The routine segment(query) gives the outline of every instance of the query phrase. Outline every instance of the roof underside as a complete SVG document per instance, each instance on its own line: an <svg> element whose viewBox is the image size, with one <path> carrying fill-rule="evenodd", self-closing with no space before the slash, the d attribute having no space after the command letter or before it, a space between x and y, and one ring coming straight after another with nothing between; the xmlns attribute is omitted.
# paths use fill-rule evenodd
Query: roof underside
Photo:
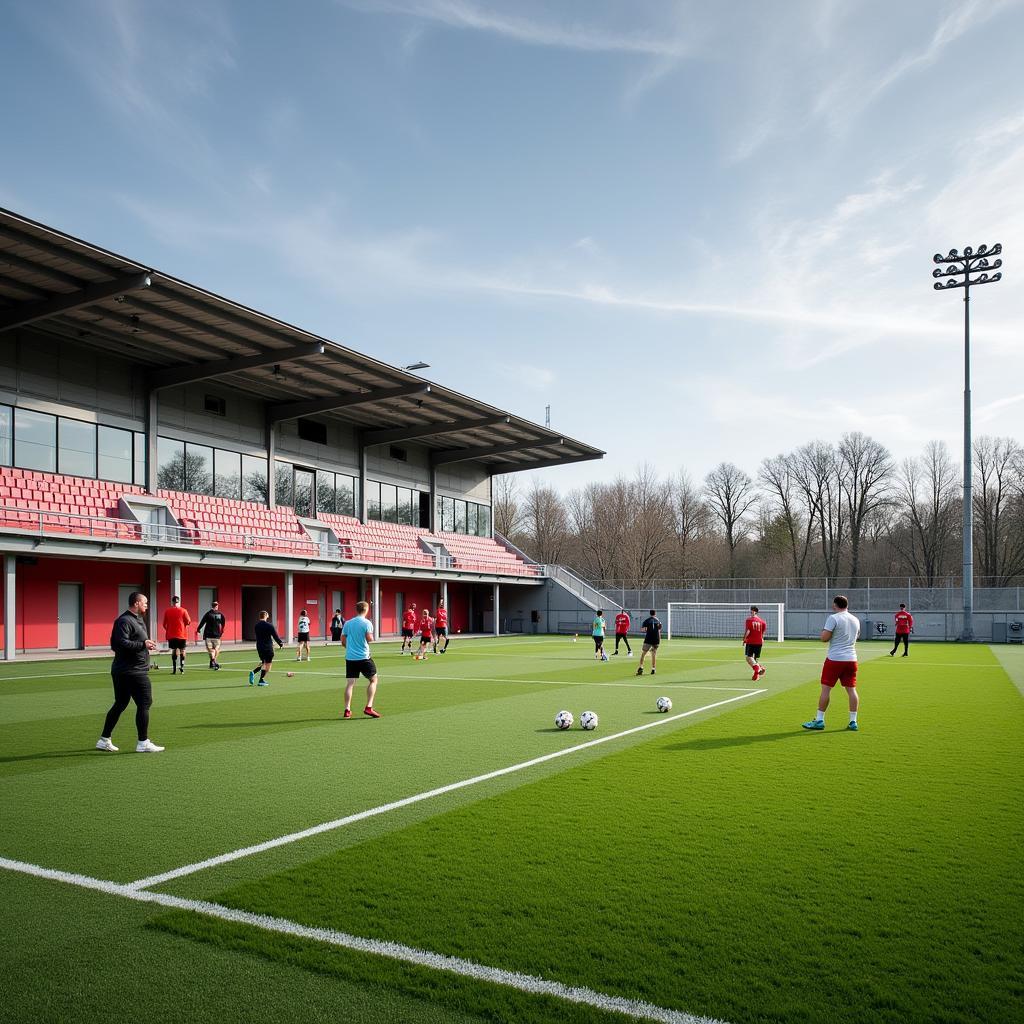
<svg viewBox="0 0 1024 1024"><path fill-rule="evenodd" d="M0 210L0 332L29 324L82 345L111 352L147 370L153 388L209 378L267 403L269 417L276 420L312 415L374 429L363 435L366 444L413 440L430 449L436 463L480 460L499 473L602 458L602 451L377 360L5 210Z"/></svg>

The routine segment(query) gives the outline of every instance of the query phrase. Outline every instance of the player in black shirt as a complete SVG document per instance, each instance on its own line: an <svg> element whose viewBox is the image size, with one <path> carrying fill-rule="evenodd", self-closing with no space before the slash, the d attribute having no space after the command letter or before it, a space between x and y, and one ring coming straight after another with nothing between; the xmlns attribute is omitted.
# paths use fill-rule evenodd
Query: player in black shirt
<svg viewBox="0 0 1024 1024"><path fill-rule="evenodd" d="M249 674L249 685L254 685L256 681L256 672L259 671L258 686L269 686L266 676L271 669L274 658L274 642L282 649L284 644L273 624L269 621L270 617L268 611L261 611L257 622L254 627L257 653L261 661Z"/></svg>
<svg viewBox="0 0 1024 1024"><path fill-rule="evenodd" d="M197 638L202 635L210 659L209 668L215 670L221 669L218 659L219 651L226 621L225 617L219 609L219 602L215 600L211 604L211 608L203 615L197 627Z"/></svg>
<svg viewBox="0 0 1024 1024"><path fill-rule="evenodd" d="M643 664L648 652L651 652L651 675L656 674L656 657L658 648L660 644L662 624L657 618L655 609L651 609L649 617L642 622L641 627L645 632L640 662L636 672L637 676L643 676Z"/></svg>

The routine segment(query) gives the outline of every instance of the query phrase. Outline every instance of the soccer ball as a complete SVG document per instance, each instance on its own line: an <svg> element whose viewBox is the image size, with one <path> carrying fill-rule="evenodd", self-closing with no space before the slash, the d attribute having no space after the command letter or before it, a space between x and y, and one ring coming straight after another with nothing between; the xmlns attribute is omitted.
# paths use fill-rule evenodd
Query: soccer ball
<svg viewBox="0 0 1024 1024"><path fill-rule="evenodd" d="M580 721L581 728L587 731L591 731L597 728L599 722L598 715L591 711L585 711L581 714Z"/></svg>
<svg viewBox="0 0 1024 1024"><path fill-rule="evenodd" d="M555 716L555 725L560 730L566 730L572 727L574 720L572 713L567 710L562 710Z"/></svg>
<svg viewBox="0 0 1024 1024"><path fill-rule="evenodd" d="M660 712L665 713L671 710L673 705L671 700L668 696L663 696L658 698L656 702L657 710Z"/></svg>
<svg viewBox="0 0 1024 1024"><path fill-rule="evenodd" d="M290 671L289 670L286 674L287 678L291 678L294 676L294 672Z"/></svg>

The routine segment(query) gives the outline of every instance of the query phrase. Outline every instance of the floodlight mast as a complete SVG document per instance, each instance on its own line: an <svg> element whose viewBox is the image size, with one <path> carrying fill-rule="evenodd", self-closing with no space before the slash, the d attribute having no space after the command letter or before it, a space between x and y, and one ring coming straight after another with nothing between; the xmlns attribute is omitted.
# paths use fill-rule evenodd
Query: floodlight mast
<svg viewBox="0 0 1024 1024"><path fill-rule="evenodd" d="M994 283L1001 279L1001 244L997 243L990 247L983 244L976 250L969 246L961 253L952 248L946 257L936 253L932 261L939 266L933 271L934 290L964 289L964 397L963 518L963 622L960 641L972 643L975 639L973 624L973 519L970 348L970 325L969 314L970 288L974 285Z"/></svg>

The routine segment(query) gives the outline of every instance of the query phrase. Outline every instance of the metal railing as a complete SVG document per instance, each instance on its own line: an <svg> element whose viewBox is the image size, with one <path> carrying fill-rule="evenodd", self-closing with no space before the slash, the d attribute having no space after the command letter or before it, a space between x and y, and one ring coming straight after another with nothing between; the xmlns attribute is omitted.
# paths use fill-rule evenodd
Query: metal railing
<svg viewBox="0 0 1024 1024"><path fill-rule="evenodd" d="M151 524L136 520L4 505L0 505L0 530L15 530L39 535L57 533L67 536L82 537L114 543L132 543L148 546L203 547L228 551L240 551L340 563L395 565L440 570L477 572L492 575L540 577L544 575L542 566L520 563L513 565L504 560L475 555L467 556L435 555L425 552L362 542L359 538L336 543L318 542L307 537L270 535L189 525Z"/></svg>

